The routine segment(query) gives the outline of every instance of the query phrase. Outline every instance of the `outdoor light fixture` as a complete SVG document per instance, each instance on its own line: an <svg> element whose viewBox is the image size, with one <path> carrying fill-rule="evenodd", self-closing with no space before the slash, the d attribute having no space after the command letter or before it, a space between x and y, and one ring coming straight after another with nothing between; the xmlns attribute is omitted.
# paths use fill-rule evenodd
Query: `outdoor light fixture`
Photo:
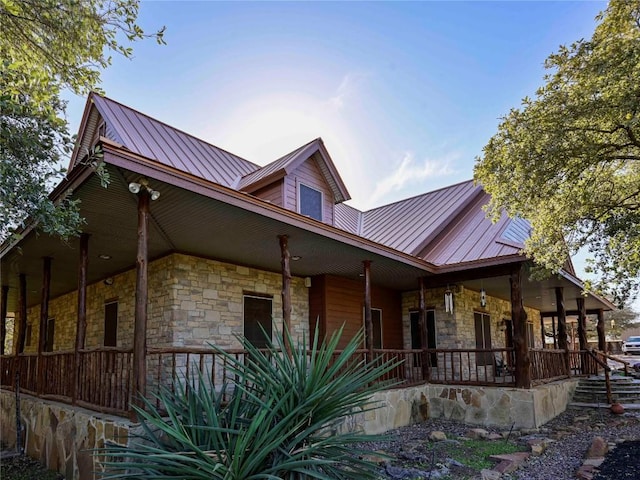
<svg viewBox="0 0 640 480"><path fill-rule="evenodd" d="M160 191L154 190L148 186L148 182L146 179L142 179L138 182L130 182L128 186L129 191L134 194L138 194L141 190L143 186L150 195L150 199L153 201L157 200L160 196Z"/></svg>
<svg viewBox="0 0 640 480"><path fill-rule="evenodd" d="M100 259L105 260L110 260L112 258L111 255L107 254L100 254L99 257Z"/></svg>
<svg viewBox="0 0 640 480"><path fill-rule="evenodd" d="M447 285L447 288L444 294L445 311L448 313L453 314L454 310L454 299L452 289L451 291Z"/></svg>
<svg viewBox="0 0 640 480"><path fill-rule="evenodd" d="M482 308L486 307L487 303L486 292L484 289L485 288L481 288L480 293L480 305Z"/></svg>

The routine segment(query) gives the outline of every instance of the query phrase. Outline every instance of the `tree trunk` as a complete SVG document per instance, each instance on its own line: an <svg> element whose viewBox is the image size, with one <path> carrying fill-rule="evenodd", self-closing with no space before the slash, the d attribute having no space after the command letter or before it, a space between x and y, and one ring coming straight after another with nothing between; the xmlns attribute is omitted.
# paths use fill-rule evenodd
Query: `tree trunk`
<svg viewBox="0 0 640 480"><path fill-rule="evenodd" d="M291 336L291 283L290 260L290 253L288 247L288 235L278 235L281 251L282 283L282 289L281 294L282 298L283 318L283 337L285 350L290 357L292 353Z"/></svg>

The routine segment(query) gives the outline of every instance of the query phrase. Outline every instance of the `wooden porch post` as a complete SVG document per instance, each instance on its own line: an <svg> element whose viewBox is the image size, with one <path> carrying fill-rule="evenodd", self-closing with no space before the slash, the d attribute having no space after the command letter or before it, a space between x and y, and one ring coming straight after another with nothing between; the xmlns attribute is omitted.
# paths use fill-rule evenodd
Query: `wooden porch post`
<svg viewBox="0 0 640 480"><path fill-rule="evenodd" d="M542 349L546 348L546 340L545 333L544 320L544 316L541 312L540 316L541 336L541 342L542 340L541 347Z"/></svg>
<svg viewBox="0 0 640 480"><path fill-rule="evenodd" d="M578 297L576 301L577 302L578 316L578 334L580 350L583 351L588 349L588 344L586 328L586 312L585 299L582 297Z"/></svg>
<svg viewBox="0 0 640 480"><path fill-rule="evenodd" d="M597 315L597 323L598 345L598 349L601 351L606 353L607 349L606 342L605 330L604 313L603 309L599 309Z"/></svg>
<svg viewBox="0 0 640 480"><path fill-rule="evenodd" d="M364 306L366 338L366 346L368 350L369 362L373 361L373 330L371 306L371 292L370 271L371 261L366 260L363 261L365 284Z"/></svg>
<svg viewBox="0 0 640 480"><path fill-rule="evenodd" d="M138 195L138 215L136 273L135 316L133 350L132 403L141 408L145 405L141 400L146 394L146 338L147 316L148 284L148 224L150 195L146 189L141 189Z"/></svg>
<svg viewBox="0 0 640 480"><path fill-rule="evenodd" d="M426 312L425 291L424 280L421 276L419 279L419 324L422 349L422 364L423 380L429 383L430 379L431 364L430 366L430 355L427 351L428 347L428 325L426 319Z"/></svg>
<svg viewBox="0 0 640 480"><path fill-rule="evenodd" d="M522 291L522 273L523 265L521 264L512 270L510 277L511 305L515 362L515 376L516 388L531 388L531 374L529 349L526 337L526 322L527 316L523 306Z"/></svg>
<svg viewBox="0 0 640 480"><path fill-rule="evenodd" d="M283 337L285 350L288 355L291 356L292 352L290 322L291 324L291 283L290 260L290 253L288 247L288 235L278 235L281 252L282 282L282 289L281 294L282 298L283 320Z"/></svg>
<svg viewBox="0 0 640 480"><path fill-rule="evenodd" d="M43 257L43 278L42 282L40 319L38 341L38 354L37 369L38 381L37 390L38 394L42 393L44 385L45 374L44 369L44 363L42 360L42 352L45 350L47 330L48 313L50 293L51 271L51 257Z"/></svg>
<svg viewBox="0 0 640 480"><path fill-rule="evenodd" d="M79 350L83 349L85 345L86 327L86 309L87 287L88 257L88 252L89 234L83 233L80 236L80 246L78 272L78 307L77 316L76 337L74 357L74 379L72 397L72 403L75 405L77 398L77 393L80 377L79 379L80 365Z"/></svg>
<svg viewBox="0 0 640 480"><path fill-rule="evenodd" d="M2 285L2 295L0 307L0 355L5 355L6 326L6 320L8 305L8 298L9 285ZM14 321L14 333L13 338L15 344L15 337L16 339L15 331L15 319Z"/></svg>
<svg viewBox="0 0 640 480"><path fill-rule="evenodd" d="M19 314L17 319L16 317L16 325L14 328L14 336L17 340L14 347L16 356L20 353L24 352L26 336L27 314L26 274L19 274L19 297L18 302ZM16 337L15 331L17 331L17 335Z"/></svg>
<svg viewBox="0 0 640 480"><path fill-rule="evenodd" d="M564 358L566 375L570 376L570 356L567 339L566 316L566 312L563 293L563 287L556 287L555 290L558 321L558 349L565 351Z"/></svg>

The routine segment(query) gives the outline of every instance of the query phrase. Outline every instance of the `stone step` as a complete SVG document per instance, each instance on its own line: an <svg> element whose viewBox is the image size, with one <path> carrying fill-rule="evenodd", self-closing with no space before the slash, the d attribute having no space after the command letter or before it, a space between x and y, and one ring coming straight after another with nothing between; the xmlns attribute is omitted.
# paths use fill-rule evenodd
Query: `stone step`
<svg viewBox="0 0 640 480"><path fill-rule="evenodd" d="M623 394L636 395L640 395L640 389L634 388L635 389L623 388L612 388L612 393ZM606 392L606 389L588 389L577 387L575 391L576 394L596 394L602 392Z"/></svg>
<svg viewBox="0 0 640 480"><path fill-rule="evenodd" d="M610 404L605 402L601 403L581 402L570 402L567 407L580 408L606 408L606 409L610 408ZM622 403L625 410L640 410L640 404L628 404Z"/></svg>

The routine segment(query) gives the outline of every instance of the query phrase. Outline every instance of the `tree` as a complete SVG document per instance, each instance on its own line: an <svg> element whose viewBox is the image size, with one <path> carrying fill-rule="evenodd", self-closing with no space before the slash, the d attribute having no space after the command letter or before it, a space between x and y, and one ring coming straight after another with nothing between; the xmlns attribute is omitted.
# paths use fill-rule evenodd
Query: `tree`
<svg viewBox="0 0 640 480"><path fill-rule="evenodd" d="M597 15L598 24L590 40L580 40L568 47L562 46L546 60L546 84L537 90L535 99L524 98L520 109L513 109L502 120L497 132L483 149L483 156L476 161L475 178L492 197L487 210L495 219L503 209L512 217L518 216L530 220L532 231L524 252L548 271L557 272L564 264L568 254L586 247L591 255L591 269L598 275L600 287L620 304L633 297L639 285L640 265L640 3L621 0L612 0L605 11Z"/></svg>
<svg viewBox="0 0 640 480"><path fill-rule="evenodd" d="M147 36L136 22L139 0L0 0L0 142L0 241L6 238L13 229L22 225L28 217L46 232L66 237L77 233L82 223L77 202L63 199L54 203L47 194L66 172L59 165L72 150L73 142L64 117L66 104L60 98L64 88L82 96L99 85L101 70L110 65L113 53L129 57L133 54L129 43L151 36L163 44L163 29ZM99 152L84 152L86 162L99 169ZM106 182L109 178L103 173L102 179Z"/></svg>

